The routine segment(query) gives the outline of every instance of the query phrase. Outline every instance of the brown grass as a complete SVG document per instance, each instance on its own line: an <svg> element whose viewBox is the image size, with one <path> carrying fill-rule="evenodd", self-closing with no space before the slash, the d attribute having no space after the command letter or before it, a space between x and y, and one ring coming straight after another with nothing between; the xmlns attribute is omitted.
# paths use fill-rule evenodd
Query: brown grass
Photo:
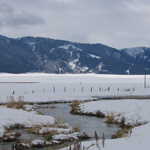
<svg viewBox="0 0 150 150"><path fill-rule="evenodd" d="M109 124L118 124L118 123L115 119L115 115L112 113L111 113L107 115L106 118L105 122Z"/></svg>
<svg viewBox="0 0 150 150"><path fill-rule="evenodd" d="M71 106L71 113L76 113L74 114L79 113L82 112L80 110L80 106L81 102L79 101L73 101L70 106Z"/></svg>
<svg viewBox="0 0 150 150"><path fill-rule="evenodd" d="M25 102L20 100L18 101L12 100L5 105L9 108L22 109L23 109L23 108L25 104Z"/></svg>
<svg viewBox="0 0 150 150"><path fill-rule="evenodd" d="M31 127L33 128L28 128L27 131L28 133L37 134L38 134L39 128L37 127Z"/></svg>
<svg viewBox="0 0 150 150"><path fill-rule="evenodd" d="M112 135L112 139L120 138L125 137L130 133L131 133L133 127L129 126L124 126L126 127L122 128L115 133L117 134Z"/></svg>
<svg viewBox="0 0 150 150"><path fill-rule="evenodd" d="M74 127L73 130L75 132L80 132L80 127Z"/></svg>

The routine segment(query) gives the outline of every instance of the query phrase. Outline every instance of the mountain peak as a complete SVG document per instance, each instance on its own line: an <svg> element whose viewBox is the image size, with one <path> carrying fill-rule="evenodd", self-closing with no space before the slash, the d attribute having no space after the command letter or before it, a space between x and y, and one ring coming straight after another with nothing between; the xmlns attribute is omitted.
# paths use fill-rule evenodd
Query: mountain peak
<svg viewBox="0 0 150 150"><path fill-rule="evenodd" d="M135 58L140 54L142 54L146 52L144 51L150 50L150 48L146 47L135 47L131 48L126 48L121 51L123 51L129 55L130 56Z"/></svg>

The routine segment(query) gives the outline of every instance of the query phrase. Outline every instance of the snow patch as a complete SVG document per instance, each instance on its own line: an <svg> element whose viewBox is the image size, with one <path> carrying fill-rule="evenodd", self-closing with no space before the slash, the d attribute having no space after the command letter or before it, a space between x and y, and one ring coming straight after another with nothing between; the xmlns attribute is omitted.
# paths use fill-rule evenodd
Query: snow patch
<svg viewBox="0 0 150 150"><path fill-rule="evenodd" d="M74 70L76 67L77 66L76 63L79 62L79 59L74 59L74 60L69 62L69 65L72 70Z"/></svg>
<svg viewBox="0 0 150 150"><path fill-rule="evenodd" d="M52 128L44 127L39 130L39 134L44 134L54 131L58 133L56 134L62 134L60 133L67 134L68 134L72 132L72 128L68 129L60 128Z"/></svg>
<svg viewBox="0 0 150 150"><path fill-rule="evenodd" d="M67 50L72 49L76 49L77 51L81 51L83 50L71 44L66 44L68 45L64 45L57 47L59 48Z"/></svg>
<svg viewBox="0 0 150 150"><path fill-rule="evenodd" d="M89 54L89 56L93 58L100 59L102 57L94 55L93 54Z"/></svg>
<svg viewBox="0 0 150 150"><path fill-rule="evenodd" d="M98 71L102 71L103 66L104 66L102 62L98 64L100 65L97 66Z"/></svg>
<svg viewBox="0 0 150 150"><path fill-rule="evenodd" d="M65 135L67 134L59 134L52 136L53 140L62 141L70 140L73 139L74 140L78 140L78 136L80 136L80 133L76 132L75 133L69 134Z"/></svg>
<svg viewBox="0 0 150 150"><path fill-rule="evenodd" d="M89 68L85 66L86 67L81 67L81 72L84 72L88 70Z"/></svg>

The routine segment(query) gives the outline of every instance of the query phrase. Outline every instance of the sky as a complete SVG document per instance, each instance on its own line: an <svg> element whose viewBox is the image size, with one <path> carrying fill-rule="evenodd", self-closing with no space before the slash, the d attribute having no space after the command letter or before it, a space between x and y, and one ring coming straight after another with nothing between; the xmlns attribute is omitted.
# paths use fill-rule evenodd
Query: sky
<svg viewBox="0 0 150 150"><path fill-rule="evenodd" d="M0 34L11 37L34 36L47 37L56 39L60 39L74 41L78 42L99 43L105 44L119 49L124 48L130 47L145 46L150 46L150 0L0 0Z"/></svg>

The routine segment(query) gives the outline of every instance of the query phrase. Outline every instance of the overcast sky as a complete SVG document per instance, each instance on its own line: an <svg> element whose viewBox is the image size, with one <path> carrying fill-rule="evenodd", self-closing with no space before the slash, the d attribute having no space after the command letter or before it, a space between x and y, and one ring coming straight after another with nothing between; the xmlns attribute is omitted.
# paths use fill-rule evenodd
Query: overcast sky
<svg viewBox="0 0 150 150"><path fill-rule="evenodd" d="M140 46L150 46L150 0L0 0L0 34L12 37L31 36L39 36L60 39L75 41L79 42L102 43L116 48L120 48Z"/></svg>

